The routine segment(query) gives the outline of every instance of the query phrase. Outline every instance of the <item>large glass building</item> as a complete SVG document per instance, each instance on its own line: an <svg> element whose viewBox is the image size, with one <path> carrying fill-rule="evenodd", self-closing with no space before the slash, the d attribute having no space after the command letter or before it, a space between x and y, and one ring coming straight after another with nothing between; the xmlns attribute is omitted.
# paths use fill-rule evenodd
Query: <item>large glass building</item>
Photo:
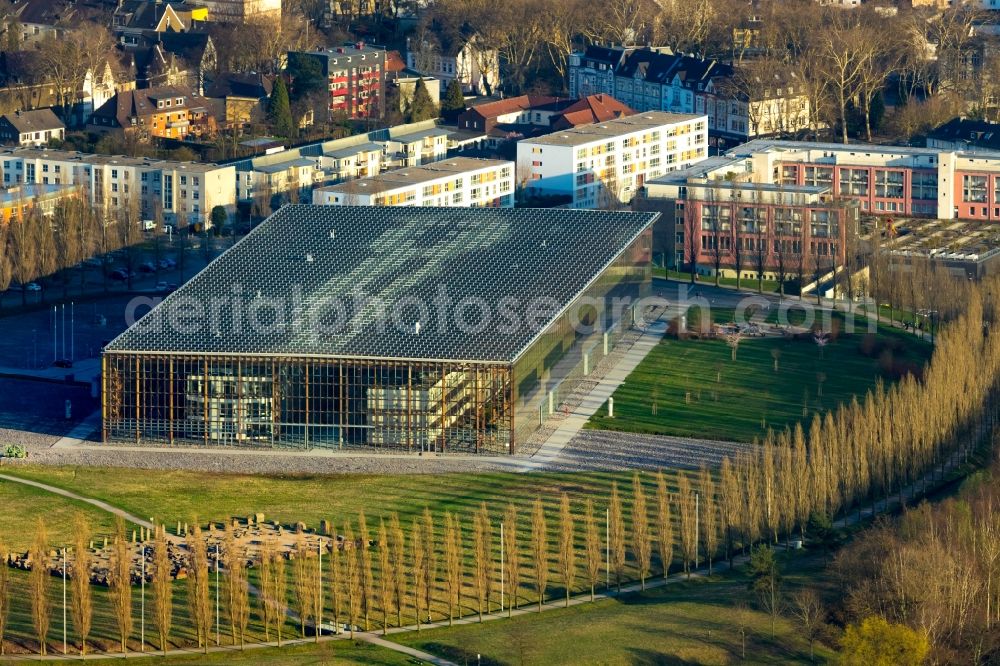
<svg viewBox="0 0 1000 666"><path fill-rule="evenodd" d="M588 375L634 320L637 300L649 292L652 213L521 209L324 207L284 206L177 291L167 297L106 347L103 354L103 438L105 442L169 445L311 448L370 447L412 451L514 453L580 379Z"/></svg>

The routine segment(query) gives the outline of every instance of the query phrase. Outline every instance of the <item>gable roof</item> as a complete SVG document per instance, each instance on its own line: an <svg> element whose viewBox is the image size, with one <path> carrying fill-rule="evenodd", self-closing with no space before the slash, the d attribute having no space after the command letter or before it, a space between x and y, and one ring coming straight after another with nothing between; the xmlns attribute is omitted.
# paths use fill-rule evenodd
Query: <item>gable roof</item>
<svg viewBox="0 0 1000 666"><path fill-rule="evenodd" d="M704 59L682 54L669 54L646 48L634 50L627 55L616 72L617 76L629 78L639 78L651 83L666 84L677 77L683 86L692 89L703 89L709 80L720 77L730 77L733 73L732 67L712 59Z"/></svg>
<svg viewBox="0 0 1000 666"><path fill-rule="evenodd" d="M192 108L192 94L190 90L177 86L163 86L151 88L121 91L94 112L93 118L114 118L120 127L127 127L131 126L130 118L151 115L159 111L156 101L160 99L185 97L185 104L181 106L171 106L172 110L188 108Z"/></svg>
<svg viewBox="0 0 1000 666"><path fill-rule="evenodd" d="M158 2L152 2L148 0L124 0L115 12L115 27L133 30L157 30L164 16L169 13L183 26L183 21L170 5Z"/></svg>
<svg viewBox="0 0 1000 666"><path fill-rule="evenodd" d="M19 22L28 24L53 26L59 24L68 27L77 27L82 20L97 20L114 8L114 4L96 0L75 2L71 0L20 0L12 4L13 11Z"/></svg>
<svg viewBox="0 0 1000 666"><path fill-rule="evenodd" d="M210 36L207 32L177 32L169 31L158 34L160 43L165 50L184 59L194 66L200 63L206 51L215 49Z"/></svg>
<svg viewBox="0 0 1000 666"><path fill-rule="evenodd" d="M608 94L601 93L587 96L574 102L553 119L552 128L557 129L592 123L603 122L626 116L633 115L637 112Z"/></svg>
<svg viewBox="0 0 1000 666"><path fill-rule="evenodd" d="M507 98L470 107L467 112L475 113L487 119L492 119L504 115L560 102L560 98L543 95L522 95L515 97Z"/></svg>
<svg viewBox="0 0 1000 666"><path fill-rule="evenodd" d="M970 146L994 149L1000 149L1000 123L995 123L956 117L928 133L927 138L955 142L962 142Z"/></svg>
<svg viewBox="0 0 1000 666"><path fill-rule="evenodd" d="M50 108L27 111L18 111L12 114L6 114L1 118L11 124L19 133L30 132L36 132L60 129L64 129L65 125L55 114Z"/></svg>

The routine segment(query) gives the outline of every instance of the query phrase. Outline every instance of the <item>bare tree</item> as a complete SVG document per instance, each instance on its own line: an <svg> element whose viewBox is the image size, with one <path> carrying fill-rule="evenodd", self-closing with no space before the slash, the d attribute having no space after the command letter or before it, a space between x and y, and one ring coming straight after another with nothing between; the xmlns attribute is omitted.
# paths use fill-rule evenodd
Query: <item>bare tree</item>
<svg viewBox="0 0 1000 666"><path fill-rule="evenodd" d="M350 547L351 552L345 552L345 580L347 595L348 632L353 640L356 622L361 610L361 578L358 547L350 521L346 521L343 534L345 548Z"/></svg>
<svg viewBox="0 0 1000 666"><path fill-rule="evenodd" d="M671 563L673 558L674 538L674 528L671 514L670 497L662 470L657 470L656 507L657 542L664 579L668 577Z"/></svg>
<svg viewBox="0 0 1000 666"><path fill-rule="evenodd" d="M433 608L434 593L437 585L437 541L432 514L429 508L425 507L423 519L424 577L424 605L427 616L427 621L431 623L431 615Z"/></svg>
<svg viewBox="0 0 1000 666"><path fill-rule="evenodd" d="M9 551L6 545L0 542L0 657L5 654L5 640L7 625L9 620L11 599L10 590L11 584L9 567L5 565L9 557Z"/></svg>
<svg viewBox="0 0 1000 666"><path fill-rule="evenodd" d="M482 502L480 509L474 517L473 540L474 544L475 572L474 582L478 603L480 623L482 622L485 603L486 607L486 612L490 612L488 607L493 575L493 558L492 527L486 503Z"/></svg>
<svg viewBox="0 0 1000 666"><path fill-rule="evenodd" d="M172 566L169 555L165 527L159 524L155 529L154 541L152 581L153 603L153 619L158 633L160 649L165 656L168 647L172 625L173 606L172 601Z"/></svg>
<svg viewBox="0 0 1000 666"><path fill-rule="evenodd" d="M685 574L690 578L692 565L697 556L697 520L694 495L689 480L682 469L677 475L679 512L680 518L681 546L681 552Z"/></svg>
<svg viewBox="0 0 1000 666"><path fill-rule="evenodd" d="M649 573L651 564L652 545L649 530L649 522L645 496L639 473L634 473L633 480L632 529L633 537L633 551L635 556L642 589L645 589L645 580Z"/></svg>
<svg viewBox="0 0 1000 666"><path fill-rule="evenodd" d="M561 497L560 504L560 536L559 563L564 583L566 604L567 608L577 572L574 519L572 514L568 495L564 492Z"/></svg>
<svg viewBox="0 0 1000 666"><path fill-rule="evenodd" d="M621 581L623 576L626 557L625 548L625 532L621 501L616 481L612 481L612 486L609 510L609 533L608 537L612 567L615 573L617 587L619 594L621 590Z"/></svg>
<svg viewBox="0 0 1000 666"><path fill-rule="evenodd" d="M109 595L112 608L119 634L120 646L123 653L127 653L127 641L131 634L133 625L131 576L132 556L126 538L124 520L117 518L110 556L108 575Z"/></svg>
<svg viewBox="0 0 1000 666"><path fill-rule="evenodd" d="M395 512L390 515L390 524L389 533L391 557L396 564L395 587L393 591L395 598L395 606L397 617L397 626L402 626L402 614L406 608L407 580L405 565L405 535L400 523L398 516Z"/></svg>
<svg viewBox="0 0 1000 666"><path fill-rule="evenodd" d="M456 611L461 612L460 601L463 567L462 563L463 559L462 547L461 526L457 519L449 512L445 512L445 579L447 591L449 626L453 625L454 618Z"/></svg>
<svg viewBox="0 0 1000 666"><path fill-rule="evenodd" d="M361 602L365 631L370 631L370 615L373 607L374 589L374 583L370 552L370 536L364 512L359 512L358 526L360 546L358 552L360 572L360 584Z"/></svg>
<svg viewBox="0 0 1000 666"><path fill-rule="evenodd" d="M814 651L815 641L820 637L825 619L825 611L815 590L808 588L804 588L792 595L792 611L809 644L810 656L810 661L814 660Z"/></svg>
<svg viewBox="0 0 1000 666"><path fill-rule="evenodd" d="M711 575L713 558L718 549L719 530L718 525L718 507L716 501L716 485L711 473L706 466L702 466L700 474L701 478L702 506L700 511L701 523L700 534L707 558L709 575Z"/></svg>
<svg viewBox="0 0 1000 666"><path fill-rule="evenodd" d="M329 565L330 573L330 579L331 599L335 633L340 633L341 629L342 606L344 593L343 588L344 584L343 561L345 555L336 537L335 530L331 523L330 529L331 533L331 552ZM389 590L390 597L394 594L394 588L390 585ZM395 576L395 566L392 572Z"/></svg>
<svg viewBox="0 0 1000 666"><path fill-rule="evenodd" d="M304 534L300 532L296 536L293 553L292 572L294 609L299 621L301 638L306 638L306 626L312 619L312 613L313 605L312 596L314 592L312 576L310 570L312 564L309 560L311 555L306 543Z"/></svg>
<svg viewBox="0 0 1000 666"><path fill-rule="evenodd" d="M31 623L35 630L35 636L38 640L38 653L44 656L47 652L47 640L51 618L52 604L48 594L49 569L48 565L49 539L44 523L40 517L35 526L35 539L31 543L31 548L28 552L28 558L31 562L31 574L28 581L29 588L31 592Z"/></svg>
<svg viewBox="0 0 1000 666"><path fill-rule="evenodd" d="M521 582L521 555L520 551L518 517L517 509L514 503L510 502L505 510L504 519L504 547L506 558L503 564L508 598L508 617L512 615L512 610L518 607L518 594Z"/></svg>
<svg viewBox="0 0 1000 666"><path fill-rule="evenodd" d="M538 611L541 612L548 580L549 570L549 555L546 518L541 498L535 498L532 509L532 522L531 545L535 579L535 585L538 596Z"/></svg>
<svg viewBox="0 0 1000 666"><path fill-rule="evenodd" d="M188 538L188 546L190 553L190 569L188 579L188 599L190 614L195 626L198 639L198 645L207 653L212 620L210 602L210 578L207 546L200 527L196 519L192 533Z"/></svg>
<svg viewBox="0 0 1000 666"><path fill-rule="evenodd" d="M414 594L414 604L417 630L419 633L424 614L424 605L426 598L425 588L426 578L426 551L423 545L423 535L419 521L415 518L411 525L411 536L410 540L411 550L411 574L413 578Z"/></svg>
<svg viewBox="0 0 1000 666"><path fill-rule="evenodd" d="M599 578L602 561L601 552L601 545L597 525L595 519L592 500L587 497L585 508L585 546L587 573L592 602L595 597L595 588Z"/></svg>
<svg viewBox="0 0 1000 666"><path fill-rule="evenodd" d="M382 613L383 636L388 632L389 616L393 611L394 601L395 578L397 574L395 563L392 558L389 546L388 533L384 520L380 518L378 534L379 578L379 594Z"/></svg>
<svg viewBox="0 0 1000 666"><path fill-rule="evenodd" d="M71 590L71 612L73 625L80 642L80 656L86 656L86 645L91 631L93 612L92 594L90 578L91 560L89 547L91 536L90 528L83 513L79 512L74 517L73 540L74 559L72 571Z"/></svg>

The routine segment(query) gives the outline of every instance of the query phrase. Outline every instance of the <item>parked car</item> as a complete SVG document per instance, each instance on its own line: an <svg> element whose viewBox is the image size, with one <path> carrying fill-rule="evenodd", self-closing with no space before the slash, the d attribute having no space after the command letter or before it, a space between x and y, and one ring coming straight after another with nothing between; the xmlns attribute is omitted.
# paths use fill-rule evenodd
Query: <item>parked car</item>
<svg viewBox="0 0 1000 666"><path fill-rule="evenodd" d="M53 362L52 366L62 368L73 368L73 362L68 359L58 359Z"/></svg>
<svg viewBox="0 0 1000 666"><path fill-rule="evenodd" d="M33 292L41 292L41 286L34 282L30 282L24 286L26 291Z"/></svg>
<svg viewBox="0 0 1000 666"><path fill-rule="evenodd" d="M129 272L124 269L116 269L109 274L109 276L112 280L121 281L126 281L129 277Z"/></svg>
<svg viewBox="0 0 1000 666"><path fill-rule="evenodd" d="M90 266L99 267L103 265L103 261L98 257L91 257L84 261L84 264Z"/></svg>
<svg viewBox="0 0 1000 666"><path fill-rule="evenodd" d="M171 223L165 223L162 228L162 232L166 234L171 234L176 232L176 226Z"/></svg>
<svg viewBox="0 0 1000 666"><path fill-rule="evenodd" d="M161 281L156 284L155 289L156 292L166 292L168 289L168 283L164 281Z"/></svg>
<svg viewBox="0 0 1000 666"><path fill-rule="evenodd" d="M157 270L156 265L152 262L144 262L138 267L139 273L152 273Z"/></svg>
<svg viewBox="0 0 1000 666"><path fill-rule="evenodd" d="M159 261L158 265L161 270L165 270L172 269L176 266L176 261L170 258L164 258Z"/></svg>

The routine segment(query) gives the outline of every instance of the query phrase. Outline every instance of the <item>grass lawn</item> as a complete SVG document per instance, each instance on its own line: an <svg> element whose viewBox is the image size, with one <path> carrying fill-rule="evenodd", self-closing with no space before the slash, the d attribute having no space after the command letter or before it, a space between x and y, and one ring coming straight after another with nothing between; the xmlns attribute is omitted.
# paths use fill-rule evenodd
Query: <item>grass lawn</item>
<svg viewBox="0 0 1000 666"><path fill-rule="evenodd" d="M878 379L889 380L880 360L861 353L865 322L859 318L861 333L841 334L821 351L813 341L778 338L745 338L739 345L736 362L731 360L731 348L722 340L689 340L663 339L614 394L615 418L607 418L606 405L589 422L587 427L702 438L749 441L771 428L781 429L803 420L805 428L814 413L828 410L856 395L861 399ZM922 366L930 356L931 345L899 330L878 327L877 339L901 345L893 355L894 363ZM724 322L732 320L732 310L717 308L712 311L714 321ZM778 371L774 372L774 351L779 352ZM774 322L777 312L773 307L768 319ZM788 317L797 323L793 315L802 315L793 310ZM690 326L698 319L694 311Z"/></svg>
<svg viewBox="0 0 1000 666"><path fill-rule="evenodd" d="M74 517L77 512L82 512L93 530L102 534L110 534L113 528L113 516L84 503L77 503L43 490L0 479L0 506L5 507L0 513L0 542L15 551L26 551L34 537L37 518L44 518L51 543L66 543L71 539ZM4 467L3 472L7 472L10 468Z"/></svg>
<svg viewBox="0 0 1000 666"><path fill-rule="evenodd" d="M435 653L459 664L477 664L476 655L481 653L483 665L516 664L641 664L733 663L742 660L737 604L744 601L753 609L753 600L748 592L746 576L739 572L707 581L686 582L633 595L538 614L528 614L508 620L391 636L394 641ZM793 622L786 618L778 618L773 639L770 634L770 615L750 609L745 615L747 630L746 658L749 663L805 663L809 661L808 645ZM818 557L800 555L801 563L786 564L786 589L793 590L799 580L822 572ZM817 661L828 662L833 655L827 647L816 644Z"/></svg>

